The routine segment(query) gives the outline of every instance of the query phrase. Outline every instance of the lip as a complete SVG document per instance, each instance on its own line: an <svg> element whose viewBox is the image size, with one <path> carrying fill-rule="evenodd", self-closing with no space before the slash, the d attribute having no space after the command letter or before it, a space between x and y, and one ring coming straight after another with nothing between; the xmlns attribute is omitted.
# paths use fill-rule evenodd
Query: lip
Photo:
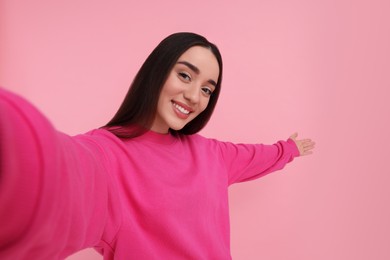
<svg viewBox="0 0 390 260"><path fill-rule="evenodd" d="M174 105L175 103L187 110L191 112L189 113L194 112L194 109L191 107L183 103L173 100L171 101Z"/></svg>
<svg viewBox="0 0 390 260"><path fill-rule="evenodd" d="M172 107L177 116L182 119L187 119L193 111L195 110L190 107L180 102L179 102L172 100L171 103L172 103ZM175 106L176 103L178 105L189 111L189 113L187 114L185 114L178 110Z"/></svg>

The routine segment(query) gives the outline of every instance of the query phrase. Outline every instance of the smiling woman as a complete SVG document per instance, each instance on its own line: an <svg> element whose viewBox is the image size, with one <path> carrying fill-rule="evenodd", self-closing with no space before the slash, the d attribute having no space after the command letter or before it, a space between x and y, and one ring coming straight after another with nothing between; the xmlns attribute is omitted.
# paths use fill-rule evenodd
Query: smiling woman
<svg viewBox="0 0 390 260"><path fill-rule="evenodd" d="M4 227L0 232L0 259L61 259L84 248L93 247L107 259L231 259L228 198L228 188L231 184L255 179L281 169L297 156L310 154L315 144L309 139L297 140L296 133L285 141L279 141L273 145L255 144L236 144L206 138L196 133L208 123L221 91L222 60L217 47L201 36L193 33L176 33L164 39L148 57L138 73L117 113L107 125L84 134L72 137L57 131L40 112L24 99L12 93L0 89L0 160L1 164L0 205L0 220Z"/></svg>
<svg viewBox="0 0 390 260"><path fill-rule="evenodd" d="M175 72L184 80L190 80L187 85L192 86L199 83L198 81L208 75L208 78L201 84L207 84L200 87L204 92L208 92L205 87L213 90L213 94L209 96L208 103L204 111L186 122L181 129L169 129L172 134L193 134L199 132L208 122L213 112L217 102L221 88L222 74L223 68L221 55L216 45L210 43L207 39L200 35L192 33L177 33L169 36L162 41L153 51L146 60L136 76L121 106L112 120L106 125L112 133L121 138L131 138L140 135L152 127L153 123L157 116L156 112L159 104L160 92L169 85L167 81L174 73L173 68L177 69L181 68L185 70ZM129 126L133 127L131 131L125 129ZM197 81L193 83L191 76ZM200 54L202 58L196 56ZM186 101L180 105L185 105ZM198 64L192 64L191 61Z"/></svg>
<svg viewBox="0 0 390 260"><path fill-rule="evenodd" d="M203 47L195 46L185 52L174 66L163 86L158 102L156 116L152 125L151 130L161 133L168 133L169 129L177 131L181 129L205 110L209 102L210 97L215 89L219 73L219 67L216 59L212 52L208 49Z"/></svg>

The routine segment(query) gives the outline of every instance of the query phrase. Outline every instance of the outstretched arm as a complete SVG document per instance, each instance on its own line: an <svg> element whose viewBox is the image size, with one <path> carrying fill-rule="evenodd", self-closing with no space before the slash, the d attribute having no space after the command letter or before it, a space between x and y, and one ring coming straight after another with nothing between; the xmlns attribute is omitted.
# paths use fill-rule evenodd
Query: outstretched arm
<svg viewBox="0 0 390 260"><path fill-rule="evenodd" d="M310 139L306 138L307 139L297 139L298 135L298 133L295 133L289 137L290 139L294 141L297 146L298 150L299 150L300 156L303 156L312 154L315 147L315 142Z"/></svg>
<svg viewBox="0 0 390 260"><path fill-rule="evenodd" d="M83 248L95 245L99 242L105 223L107 199L107 183L102 156L97 147L89 137L72 138L55 130L50 123L39 111L23 98L0 88L0 249L0 259L62 259L74 252Z"/></svg>

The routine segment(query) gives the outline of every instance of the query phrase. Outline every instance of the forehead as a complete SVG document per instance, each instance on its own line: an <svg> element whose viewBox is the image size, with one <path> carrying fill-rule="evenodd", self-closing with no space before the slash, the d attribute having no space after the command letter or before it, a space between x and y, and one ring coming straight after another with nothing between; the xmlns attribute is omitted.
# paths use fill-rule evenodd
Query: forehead
<svg viewBox="0 0 390 260"><path fill-rule="evenodd" d="M185 61L190 63L198 68L201 74L208 77L208 79L212 79L217 82L219 74L219 67L218 62L215 56L210 49L200 46L195 46L190 48L179 57L178 61Z"/></svg>

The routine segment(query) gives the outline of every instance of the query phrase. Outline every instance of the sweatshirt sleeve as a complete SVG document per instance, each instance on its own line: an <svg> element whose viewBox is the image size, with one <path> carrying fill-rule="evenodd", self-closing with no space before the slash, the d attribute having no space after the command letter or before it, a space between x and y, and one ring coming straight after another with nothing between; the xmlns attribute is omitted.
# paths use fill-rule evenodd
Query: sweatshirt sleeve
<svg viewBox="0 0 390 260"><path fill-rule="evenodd" d="M287 163L291 162L294 158L299 156L299 151L293 140L289 139L286 141L279 141L273 145L255 144L235 144L227 142L221 142L220 145L221 154L227 168L228 174L229 185L234 183L247 181L256 179L275 171L282 169Z"/></svg>
<svg viewBox="0 0 390 260"><path fill-rule="evenodd" d="M104 224L107 214L106 210L107 192L103 153L90 136L80 137L71 137L57 131L39 111L24 99L12 93L0 88L0 243L0 259L61 259L83 248L90 247L98 243L104 228Z"/></svg>

